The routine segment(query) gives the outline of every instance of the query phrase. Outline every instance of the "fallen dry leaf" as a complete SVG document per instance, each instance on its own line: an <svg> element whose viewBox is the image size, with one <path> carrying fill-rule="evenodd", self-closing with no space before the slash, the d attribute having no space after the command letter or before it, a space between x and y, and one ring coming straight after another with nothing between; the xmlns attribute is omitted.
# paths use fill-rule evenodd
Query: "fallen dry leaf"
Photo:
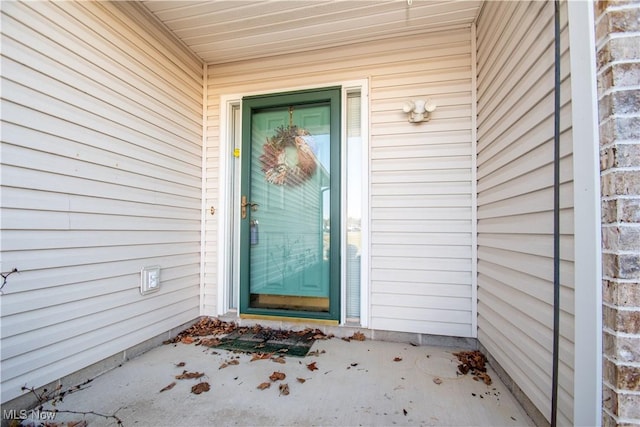
<svg viewBox="0 0 640 427"><path fill-rule="evenodd" d="M327 335L319 329L311 329L309 328L299 332L299 335L303 336L307 336L307 339L321 340L325 340L333 338L335 336L332 334Z"/></svg>
<svg viewBox="0 0 640 427"><path fill-rule="evenodd" d="M257 389L262 390L269 388L270 388L271 384L270 382L264 382L257 386Z"/></svg>
<svg viewBox="0 0 640 427"><path fill-rule="evenodd" d="M168 391L169 390L173 388L176 384L176 382L173 382L171 383L160 390L160 392Z"/></svg>
<svg viewBox="0 0 640 427"><path fill-rule="evenodd" d="M476 374L478 378L482 379L483 381L486 385L490 385L492 384L492 380L490 376L485 372L480 372Z"/></svg>
<svg viewBox="0 0 640 427"><path fill-rule="evenodd" d="M196 379L201 377L204 376L204 373L196 372L187 372L186 370L181 374L174 377L177 379Z"/></svg>
<svg viewBox="0 0 640 427"><path fill-rule="evenodd" d="M218 346L221 342L219 339L215 338L205 338L200 341L200 345L208 347L213 347Z"/></svg>
<svg viewBox="0 0 640 427"><path fill-rule="evenodd" d="M206 382L202 382L195 385L191 388L191 392L195 394L200 394L203 392L208 392L210 389L210 385Z"/></svg>
<svg viewBox="0 0 640 427"><path fill-rule="evenodd" d="M305 383L306 381L306 379L298 377L299 378L296 378L299 383Z"/></svg>
<svg viewBox="0 0 640 427"><path fill-rule="evenodd" d="M363 333L359 332L355 332L350 338L353 340L360 341L365 341L366 339L365 335Z"/></svg>
<svg viewBox="0 0 640 427"><path fill-rule="evenodd" d="M403 360L401 357L396 357L392 360L395 362L399 362Z"/></svg>
<svg viewBox="0 0 640 427"><path fill-rule="evenodd" d="M272 361L278 363L282 364L286 364L286 359L284 357L280 356L281 357L272 358Z"/></svg>
<svg viewBox="0 0 640 427"><path fill-rule="evenodd" d="M286 376L285 374L281 372L276 371L271 375L269 376L270 380L276 382L274 381L283 380L287 377Z"/></svg>
<svg viewBox="0 0 640 427"><path fill-rule="evenodd" d="M186 344L190 344L194 342L194 341L193 337L189 336L184 336L180 341L181 343Z"/></svg>
<svg viewBox="0 0 640 427"><path fill-rule="evenodd" d="M433 382L438 385L442 384L443 381L440 378L436 377L434 379L433 377Z"/></svg>
<svg viewBox="0 0 640 427"><path fill-rule="evenodd" d="M184 367L186 365L185 362L180 362L174 366L178 367Z"/></svg>
<svg viewBox="0 0 640 427"><path fill-rule="evenodd" d="M273 353L254 353L251 360L250 361L252 362L258 360L263 360L270 359L273 355Z"/></svg>
<svg viewBox="0 0 640 427"><path fill-rule="evenodd" d="M309 370L311 371L318 370L317 365L316 367L316 362L312 362L312 363L306 365Z"/></svg>
<svg viewBox="0 0 640 427"><path fill-rule="evenodd" d="M239 365L239 361L237 359L233 359L233 360L223 362L220 366L219 369L222 369L232 365Z"/></svg>
<svg viewBox="0 0 640 427"><path fill-rule="evenodd" d="M289 388L288 384L280 384L279 388L280 392L280 395L289 395Z"/></svg>

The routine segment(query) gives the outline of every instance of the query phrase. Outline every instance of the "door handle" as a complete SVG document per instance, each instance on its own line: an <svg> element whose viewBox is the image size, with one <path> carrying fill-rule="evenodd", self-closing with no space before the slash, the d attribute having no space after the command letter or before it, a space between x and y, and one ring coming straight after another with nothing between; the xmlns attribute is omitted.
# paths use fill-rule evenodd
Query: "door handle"
<svg viewBox="0 0 640 427"><path fill-rule="evenodd" d="M252 211L256 212L259 205L260 204L247 202L247 198L243 195L241 199L241 217L242 219L246 219L247 215L247 207L250 207Z"/></svg>

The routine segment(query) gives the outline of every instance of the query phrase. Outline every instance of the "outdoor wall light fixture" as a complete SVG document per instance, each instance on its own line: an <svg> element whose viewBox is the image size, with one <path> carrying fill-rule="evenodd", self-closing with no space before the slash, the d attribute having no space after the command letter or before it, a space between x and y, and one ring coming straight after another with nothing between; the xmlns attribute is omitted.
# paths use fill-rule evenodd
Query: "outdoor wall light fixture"
<svg viewBox="0 0 640 427"><path fill-rule="evenodd" d="M411 123L419 123L423 121L429 121L431 113L436 110L436 104L428 100L415 100L406 102L403 107L403 111L408 114L408 121Z"/></svg>

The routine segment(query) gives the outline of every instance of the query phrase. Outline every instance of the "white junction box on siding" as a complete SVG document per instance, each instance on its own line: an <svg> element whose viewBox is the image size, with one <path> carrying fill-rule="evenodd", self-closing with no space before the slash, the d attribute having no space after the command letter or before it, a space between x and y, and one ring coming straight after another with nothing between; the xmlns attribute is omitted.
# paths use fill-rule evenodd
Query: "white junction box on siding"
<svg viewBox="0 0 640 427"><path fill-rule="evenodd" d="M141 276L140 291L142 295L154 292L159 290L160 284L160 266L150 266L144 267L141 271Z"/></svg>

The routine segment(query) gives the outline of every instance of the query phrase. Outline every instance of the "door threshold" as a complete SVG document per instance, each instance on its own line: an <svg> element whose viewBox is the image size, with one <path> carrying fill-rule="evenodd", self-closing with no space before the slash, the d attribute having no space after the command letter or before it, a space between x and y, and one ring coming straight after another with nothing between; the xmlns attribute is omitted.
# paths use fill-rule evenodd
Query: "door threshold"
<svg viewBox="0 0 640 427"><path fill-rule="evenodd" d="M293 323L297 323L301 324L308 323L316 325L336 326L340 325L338 320L319 319L309 318L292 317L282 316L276 316L256 314L241 314L238 316L242 319L261 320L277 321Z"/></svg>

